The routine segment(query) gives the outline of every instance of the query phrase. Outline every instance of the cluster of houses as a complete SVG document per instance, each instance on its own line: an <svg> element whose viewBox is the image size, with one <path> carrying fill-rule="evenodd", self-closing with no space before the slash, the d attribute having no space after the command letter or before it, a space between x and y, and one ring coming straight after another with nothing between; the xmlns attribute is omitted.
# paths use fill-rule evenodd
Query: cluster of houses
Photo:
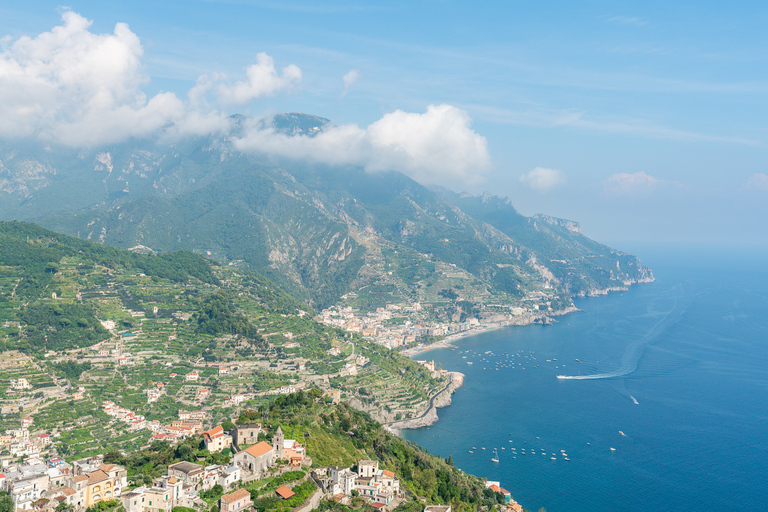
<svg viewBox="0 0 768 512"><path fill-rule="evenodd" d="M304 446L295 440L286 438L280 426L273 432L271 443L259 440L259 434L264 432L260 424L237 425L233 431L225 432L221 426L203 432L205 445L210 452L229 448L237 450L229 465L203 465L184 461L169 465L165 475L152 479L152 483L128 490L127 471L123 466L103 463L103 456L83 459L69 464L59 457L50 458L46 461L38 457L27 457L24 463L8 464L0 475L0 490L8 492L14 503L16 512L53 512L60 504L79 512L102 501L119 500L127 512L167 512L178 506L206 510L208 505L199 494L220 485L224 492L219 502L220 512L241 512L254 510L249 491L241 488L242 483L263 478L277 465L288 468L313 465ZM393 472L379 467L378 461L360 460L355 467L329 467L312 470L311 477L321 488L318 492L335 501L347 504L356 496L368 502L375 509L389 508L401 494L400 481ZM488 482L485 486L506 496L505 512L522 512L522 508L498 482ZM204 416L204 411L179 411L180 422L200 423ZM278 496L287 500L294 493L284 485L275 491ZM450 512L450 506L428 506L424 512Z"/></svg>
<svg viewBox="0 0 768 512"><path fill-rule="evenodd" d="M315 471L315 475L321 483L325 491L336 501L347 504L351 497L355 494L367 500L375 508L382 508L392 503L393 499L400 494L400 484L399 480L392 471L380 469L377 461L363 460L358 462L356 472L348 467L341 467L337 466Z"/></svg>
<svg viewBox="0 0 768 512"><path fill-rule="evenodd" d="M464 331L479 326L479 321L475 318L471 318L462 323L443 323L415 324L408 320L398 325L385 325L386 321L394 317L408 316L422 310L421 304L417 303L410 306L403 306L390 304L383 308L379 308L374 312L368 312L364 318L357 317L352 307L333 307L322 311L318 319L322 324L338 327L352 333L358 333L376 343L392 349L415 341L421 335L446 335Z"/></svg>
<svg viewBox="0 0 768 512"><path fill-rule="evenodd" d="M52 436L47 433L42 433L35 436L31 435L29 429L34 423L32 416L27 416L22 419L20 428L14 429L6 430L4 435L0 435L0 450L8 450L11 457L37 456L52 442Z"/></svg>
<svg viewBox="0 0 768 512"><path fill-rule="evenodd" d="M68 465L61 457L50 458L46 461L37 457L28 457L23 464L17 463L8 465L0 475L0 490L6 491L10 496L17 510L41 511L55 509L62 501L72 508L81 509L92 506L100 501L114 499L120 496L123 489L127 487L127 470L121 466L104 464L101 458L83 459Z"/></svg>
<svg viewBox="0 0 768 512"><path fill-rule="evenodd" d="M199 432L202 428L202 421L206 414L202 411L179 411L179 420L175 420L169 425L163 425L157 420L148 421L143 415L137 414L130 410L116 405L111 401L103 401L103 410L110 416L129 425L129 431L134 431L146 429L152 432L154 440L169 440L173 441L186 438Z"/></svg>

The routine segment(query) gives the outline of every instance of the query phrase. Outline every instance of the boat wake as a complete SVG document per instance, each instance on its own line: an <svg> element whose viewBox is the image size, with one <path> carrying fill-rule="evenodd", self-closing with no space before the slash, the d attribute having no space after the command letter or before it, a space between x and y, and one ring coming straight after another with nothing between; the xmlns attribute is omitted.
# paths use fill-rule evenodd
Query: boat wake
<svg viewBox="0 0 768 512"><path fill-rule="evenodd" d="M570 380L585 380L608 379L626 376L637 370L638 364L646 347L658 339L667 327L678 321L688 307L679 306L679 301L682 296L682 288L678 284L680 295L674 299L674 304L670 310L664 314L660 320L643 336L632 342L626 349L621 361L620 367L614 371L594 374L590 375L557 375L557 379ZM636 399L630 395L634 403L639 405Z"/></svg>

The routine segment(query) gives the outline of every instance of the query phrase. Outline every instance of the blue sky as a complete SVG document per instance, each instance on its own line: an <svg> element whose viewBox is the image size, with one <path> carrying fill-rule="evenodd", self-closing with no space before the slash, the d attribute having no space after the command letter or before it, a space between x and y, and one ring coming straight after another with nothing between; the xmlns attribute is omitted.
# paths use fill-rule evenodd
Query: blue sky
<svg viewBox="0 0 768 512"><path fill-rule="evenodd" d="M97 119L116 118L113 140L175 124L179 131L216 129L216 120L235 111L256 116L283 111L302 111L328 118L340 127L317 144L299 145L260 132L243 141L242 148L366 166L371 171L397 167L419 180L477 193L487 190L510 197L523 214L544 213L579 221L586 235L616 245L647 241L766 243L768 236L768 8L761 3L641 2L424 2L231 1L73 2L64 7L55 2L33 1L0 7L0 36L5 36L0 64L0 112L8 121L0 133L55 138L66 132L64 143L81 144ZM38 96L14 93L38 69L19 38L31 38L37 59L52 59L75 35L82 44L69 45L70 60L49 61L49 70L32 78L47 81ZM57 38L43 36L66 23L67 13L92 22ZM96 81L107 99L92 111L77 106L97 96L81 80ZM61 77L74 60L92 67L67 83ZM105 51L82 57L83 47L103 44ZM17 74L16 83L4 78L3 68Z"/></svg>

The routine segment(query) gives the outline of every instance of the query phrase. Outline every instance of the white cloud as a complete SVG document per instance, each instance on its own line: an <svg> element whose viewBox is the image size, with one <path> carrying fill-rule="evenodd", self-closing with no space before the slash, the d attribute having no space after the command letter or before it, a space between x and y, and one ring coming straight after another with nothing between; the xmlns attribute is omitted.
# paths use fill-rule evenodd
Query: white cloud
<svg viewBox="0 0 768 512"><path fill-rule="evenodd" d="M763 191L768 191L768 175L764 173L755 173L747 179L743 188Z"/></svg>
<svg viewBox="0 0 768 512"><path fill-rule="evenodd" d="M123 23L116 24L113 34L95 34L90 31L91 21L72 11L62 13L63 24L34 37L4 38L0 58L0 138L32 136L73 146L86 145L92 146L156 134L166 135L203 134L225 129L229 122L224 114L208 106L205 100L206 90L213 88L218 102L225 104L240 104L289 87L301 80L301 71L295 65L288 66L278 75L271 57L265 54L258 54L256 64L246 68L246 80L229 85L224 76L215 74L201 77L191 92L189 101L183 101L174 94L166 92L148 98L141 89L149 80L142 67L143 49L138 37Z"/></svg>
<svg viewBox="0 0 768 512"><path fill-rule="evenodd" d="M543 192L547 191L565 182L564 174L558 170L540 167L537 167L530 172L520 177L520 181L524 184L535 190Z"/></svg>
<svg viewBox="0 0 768 512"><path fill-rule="evenodd" d="M244 105L259 97L271 95L281 90L290 89L301 81L302 75L301 69L292 64L283 68L282 75L278 73L275 67L273 58L263 52L256 55L256 63L245 68L246 80L229 84L225 75L216 73L199 77L196 85L189 93L190 100L197 105L203 103L210 90L216 94L216 101L223 106L237 106Z"/></svg>
<svg viewBox="0 0 768 512"><path fill-rule="evenodd" d="M236 144L241 150L261 152L285 157L311 160L331 164L346 164L363 166L368 171L398 170L422 183L435 184L470 184L480 182L484 173L490 168L490 159L487 148L487 140L473 131L467 113L455 107L443 104L429 106L424 114L406 112L399 110L387 114L366 128L350 125L329 128L314 137L300 136L288 136L260 128L256 122Z"/></svg>
<svg viewBox="0 0 768 512"><path fill-rule="evenodd" d="M359 70L354 69L351 70L342 77L343 85L343 89L341 94L342 98L345 97L348 92L350 87L360 78Z"/></svg>
<svg viewBox="0 0 768 512"><path fill-rule="evenodd" d="M658 188L667 184L664 180L657 179L643 172L638 172L633 174L623 173L613 174L604 181L603 185L606 192L613 195L625 195L634 196L647 194Z"/></svg>

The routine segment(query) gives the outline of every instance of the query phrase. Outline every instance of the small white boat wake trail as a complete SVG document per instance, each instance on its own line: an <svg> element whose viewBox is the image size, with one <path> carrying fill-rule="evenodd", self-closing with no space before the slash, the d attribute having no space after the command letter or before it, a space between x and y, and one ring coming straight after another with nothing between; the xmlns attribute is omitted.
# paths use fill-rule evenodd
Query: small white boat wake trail
<svg viewBox="0 0 768 512"><path fill-rule="evenodd" d="M626 376L636 371L639 362L646 347L657 340L667 328L677 322L684 313L688 306L690 300L687 301L684 306L680 305L683 294L682 286L678 285L674 289L678 291L679 295L674 298L674 304L670 310L664 314L658 322L643 336L632 342L626 349L622 357L620 367L614 371L589 375L558 375L557 378L567 380L585 380L608 379ZM631 397L636 404L638 402L632 397Z"/></svg>

